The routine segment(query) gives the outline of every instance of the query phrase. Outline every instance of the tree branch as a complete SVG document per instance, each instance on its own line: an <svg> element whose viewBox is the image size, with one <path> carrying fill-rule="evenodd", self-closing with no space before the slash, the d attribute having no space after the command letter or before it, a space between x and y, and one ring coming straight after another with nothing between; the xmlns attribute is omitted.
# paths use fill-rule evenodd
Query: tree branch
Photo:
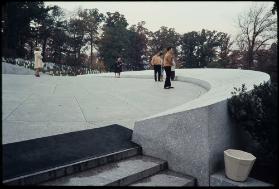
<svg viewBox="0 0 279 189"><path fill-rule="evenodd" d="M263 44L264 46L264 43L273 38L270 38L272 37L268 38L262 41L259 45L255 50L254 52L256 52Z"/></svg>

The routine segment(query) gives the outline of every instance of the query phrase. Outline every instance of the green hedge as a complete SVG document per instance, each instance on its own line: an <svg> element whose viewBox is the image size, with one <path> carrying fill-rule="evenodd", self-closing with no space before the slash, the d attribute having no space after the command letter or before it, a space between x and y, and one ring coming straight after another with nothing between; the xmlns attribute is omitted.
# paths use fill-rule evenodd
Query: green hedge
<svg viewBox="0 0 279 189"><path fill-rule="evenodd" d="M278 91L277 84L263 83L258 86L254 85L254 89L248 93L244 83L241 88L233 88L236 90L232 92L233 97L228 100L228 105L229 113L237 125L241 127L249 133L254 141L259 144L257 149L253 150L256 154L257 159L268 164L277 161L278 139L278 97Z"/></svg>

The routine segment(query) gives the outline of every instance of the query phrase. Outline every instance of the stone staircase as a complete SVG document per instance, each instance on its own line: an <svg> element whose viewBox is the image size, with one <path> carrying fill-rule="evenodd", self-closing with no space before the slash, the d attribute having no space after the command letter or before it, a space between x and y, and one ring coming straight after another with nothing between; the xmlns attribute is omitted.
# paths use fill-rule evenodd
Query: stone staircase
<svg viewBox="0 0 279 189"><path fill-rule="evenodd" d="M53 136L10 144L3 146L3 159L4 167L3 171L4 175L2 184L7 185L32 185L55 186L195 186L195 178L168 170L168 166L166 161L156 158L142 155L141 147L131 142L130 139L132 131L117 125L113 125L105 128L95 129ZM92 144L85 146L90 141ZM43 149L44 145L47 148ZM33 167L29 167L33 164Z"/></svg>
<svg viewBox="0 0 279 189"><path fill-rule="evenodd" d="M167 162L159 159L138 154L137 155L119 160L94 168L67 176L59 178L46 182L40 183L40 185L57 186L194 186L195 180L194 178L176 173L167 169ZM126 157L125 152L118 156Z"/></svg>

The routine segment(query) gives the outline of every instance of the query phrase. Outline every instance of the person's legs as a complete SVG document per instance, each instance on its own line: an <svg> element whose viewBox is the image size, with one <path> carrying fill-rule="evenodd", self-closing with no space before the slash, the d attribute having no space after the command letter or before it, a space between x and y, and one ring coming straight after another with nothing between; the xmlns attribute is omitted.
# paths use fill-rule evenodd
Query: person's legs
<svg viewBox="0 0 279 189"><path fill-rule="evenodd" d="M157 77L156 76L157 72L156 65L154 65L154 80L157 81Z"/></svg>
<svg viewBox="0 0 279 189"><path fill-rule="evenodd" d="M166 73L166 77L164 87L165 88L171 87L170 75L171 73L171 67L169 66L165 66L167 67L164 67Z"/></svg>
<svg viewBox="0 0 279 189"><path fill-rule="evenodd" d="M158 81L162 80L161 79L161 65L158 65Z"/></svg>
<svg viewBox="0 0 279 189"><path fill-rule="evenodd" d="M170 88L171 86L171 67L168 67L168 78L167 83Z"/></svg>
<svg viewBox="0 0 279 189"><path fill-rule="evenodd" d="M36 68L35 71L35 76L39 76L39 68Z"/></svg>
<svg viewBox="0 0 279 189"><path fill-rule="evenodd" d="M165 80L164 79L163 74L164 76L164 68L165 67L161 66L161 81Z"/></svg>
<svg viewBox="0 0 279 189"><path fill-rule="evenodd" d="M160 65L155 65L155 67L156 69L155 69L156 70L155 77L156 77L155 79L156 82L157 80L160 81L160 75L161 75L160 72L161 72L161 68L160 68ZM159 78L157 79L157 78ZM157 74L158 74L158 75ZM158 77L157 77L158 76Z"/></svg>

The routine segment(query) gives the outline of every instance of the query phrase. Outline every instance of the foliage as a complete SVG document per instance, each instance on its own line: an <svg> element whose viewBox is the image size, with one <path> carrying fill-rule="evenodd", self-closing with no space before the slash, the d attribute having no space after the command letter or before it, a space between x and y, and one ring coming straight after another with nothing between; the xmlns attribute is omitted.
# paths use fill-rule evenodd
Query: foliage
<svg viewBox="0 0 279 189"><path fill-rule="evenodd" d="M2 8L3 12L3 28L2 39L4 39L4 49L8 51L13 51L9 54L14 57L24 57L26 54L26 50L24 47L25 44L32 36L30 24L32 20L41 19L45 14L46 10L43 3L44 2L9 2L4 4Z"/></svg>
<svg viewBox="0 0 279 189"><path fill-rule="evenodd" d="M124 59L124 63L125 63L125 59L127 56L127 51L129 42L128 33L127 27L128 25L126 18L118 12L113 13L107 12L107 16L103 28L103 34L102 34L100 39L98 42L98 50L100 54L100 58L104 61L108 70L112 72L114 62L116 61L117 57L121 57Z"/></svg>
<svg viewBox="0 0 279 189"><path fill-rule="evenodd" d="M182 50L181 55L182 53L182 59L184 63L184 67L188 67L192 68L197 67L198 61L196 54L197 48L199 44L198 43L199 36L198 32L193 31L191 32L185 33L181 38Z"/></svg>
<svg viewBox="0 0 279 189"><path fill-rule="evenodd" d="M278 77L277 68L278 63L277 54L277 44L275 43L273 43L270 47L269 49L262 49L258 50L255 54L255 66L254 64L255 70L262 71L268 73L271 77L271 81L274 82L278 82L278 80L277 75Z"/></svg>
<svg viewBox="0 0 279 189"><path fill-rule="evenodd" d="M144 27L145 22L143 21L141 22L140 22L136 25L132 25L129 29L128 33L129 39L129 48L127 48L127 57L126 61L127 61L126 65L126 69L129 70L143 70L144 66L143 61L145 61L146 60L148 36L149 31Z"/></svg>
<svg viewBox="0 0 279 189"><path fill-rule="evenodd" d="M276 160L278 147L277 143L278 131L278 119L277 115L278 111L278 106L277 102L278 91L277 86L269 83L263 83L258 86L254 85L254 89L248 92L244 84L243 83L242 88L233 88L236 90L232 94L232 98L228 100L229 113L233 119L238 125L246 130L251 136L253 140L259 144L259 149L256 150L256 155L260 161L263 160L266 162L271 162Z"/></svg>
<svg viewBox="0 0 279 189"><path fill-rule="evenodd" d="M44 73L55 76L66 75L73 76L90 73L93 74L98 73L100 72L96 69L89 69L85 67L81 66L71 66L63 64L57 64L50 62L44 62L44 65L42 71ZM20 58L15 59L11 58L2 58L2 60L3 62L19 66L24 67L28 69L34 70L34 61L25 60Z"/></svg>
<svg viewBox="0 0 279 189"><path fill-rule="evenodd" d="M42 48L43 61L48 61L60 64L64 64L90 67L98 61L102 62L107 70L112 71L112 66L118 56L122 57L124 61L124 70L137 70L148 69L148 65L153 55L160 51L164 51L169 45L174 48L177 65L177 68L198 68L205 67L228 68L237 68L241 64L245 67L247 60L252 58L258 62L254 69L269 73L272 77L272 81L276 79L277 59L274 48L265 51L260 49L273 35L276 28L274 24L275 20L272 11L266 12L263 7L258 8L254 7L245 15L239 16L239 21L241 32L237 39L237 44L243 48L239 51L231 51L232 40L230 36L226 33L202 29L200 32L194 31L182 34L177 33L174 28L170 28L162 26L155 32L149 31L145 26L145 22L142 21L127 28L129 24L124 16L118 12L102 14L98 9L80 9L68 18L66 18L63 9L57 6L45 6L44 2L40 1L38 2L9 2L4 4L2 16L2 52L4 57L24 58L32 60L34 57L34 49L37 45ZM275 2L273 12L276 12L277 5ZM97 56L93 56L93 48L96 52ZM89 59L82 54L89 54ZM244 31L248 28L248 35ZM266 58L267 63L263 63ZM250 49L254 49L253 53ZM254 30L251 29L253 25Z"/></svg>
<svg viewBox="0 0 279 189"><path fill-rule="evenodd" d="M228 58L228 54L229 54L232 43L228 34L221 32L207 30L203 29L201 32L197 32L193 31L185 34L181 37L181 57L184 63L184 67L196 68L199 67L206 67L213 63L218 67L225 67L229 63ZM213 64L211 67L215 67Z"/></svg>
<svg viewBox="0 0 279 189"><path fill-rule="evenodd" d="M85 34L85 24L81 19L77 18L71 18L67 25L68 38L67 43L69 47L67 52L69 56L71 56L73 60L74 60L72 65L79 64L81 64L81 61L80 57L82 48L86 43Z"/></svg>
<svg viewBox="0 0 279 189"><path fill-rule="evenodd" d="M96 43L98 40L98 34L99 34L98 30L100 25L103 21L104 19L104 15L101 13L99 13L98 9L87 9L83 10L79 10L78 14L79 16L83 21L85 25L86 39L90 46L90 64L93 64L93 48L96 47Z"/></svg>
<svg viewBox="0 0 279 189"><path fill-rule="evenodd" d="M151 59L153 55L154 55L160 51L165 51L167 47L171 46L174 50L174 53L177 54L177 47L179 46L179 42L180 36L175 30L174 28L170 28L163 26L160 29L154 32L150 32L149 35L150 40L149 40L148 44L150 49L150 55L149 53L150 59Z"/></svg>

